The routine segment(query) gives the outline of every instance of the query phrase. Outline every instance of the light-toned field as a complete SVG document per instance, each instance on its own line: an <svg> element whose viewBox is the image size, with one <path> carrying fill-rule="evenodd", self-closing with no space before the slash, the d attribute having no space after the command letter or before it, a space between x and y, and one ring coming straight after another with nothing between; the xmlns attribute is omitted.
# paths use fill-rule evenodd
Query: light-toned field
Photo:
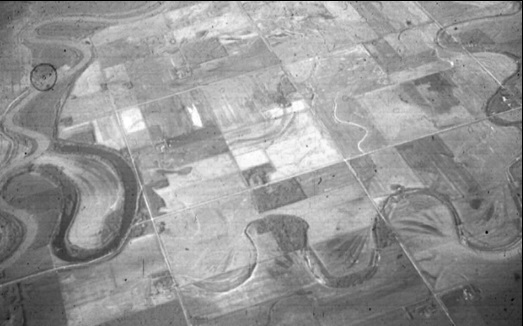
<svg viewBox="0 0 523 326"><path fill-rule="evenodd" d="M309 171L341 161L341 156L338 152L332 139L321 124L313 120L312 114L307 111L293 113L271 120L256 124L224 134L234 157L244 156L261 151L265 153L276 170L270 174L270 180L274 181Z"/></svg>
<svg viewBox="0 0 523 326"><path fill-rule="evenodd" d="M485 190L497 186L506 182L507 174L507 168L514 159L521 155L521 133L515 128L503 128L498 126L494 126L488 122L483 122L471 126L450 131L441 135L442 139L455 156L454 160L465 166L468 171L472 174L474 178Z"/></svg>
<svg viewBox="0 0 523 326"><path fill-rule="evenodd" d="M77 326L89 324L95 325L119 318L129 313L136 312L162 304L177 299L172 288L173 283L150 224L145 224L134 228L142 228L141 232L133 231L141 235L130 240L123 252L112 259L90 266L74 270L59 273L68 325Z"/></svg>
<svg viewBox="0 0 523 326"><path fill-rule="evenodd" d="M236 166L229 154L222 154L181 167L179 169L190 169L190 172L186 174L177 174L175 173L167 175L168 186L163 188L155 189L155 192L164 199L167 205L161 212L173 212L215 199L233 194L239 192L245 188L243 181Z"/></svg>
<svg viewBox="0 0 523 326"><path fill-rule="evenodd" d="M256 249L244 233L245 225L258 217L257 212L248 196L242 195L233 197L177 214L169 215L158 219L156 224L163 225L164 231L160 232L160 237L164 243L177 283L182 286L188 284L192 284L219 275L239 269L248 269L257 262ZM245 280L238 282L231 281L225 288L235 288Z"/></svg>
<svg viewBox="0 0 523 326"><path fill-rule="evenodd" d="M267 126L275 119L287 114L301 111L309 108L302 95L296 90L280 67L273 67L263 70L214 83L203 88L203 92L215 115L217 124L224 133L264 122Z"/></svg>
<svg viewBox="0 0 523 326"><path fill-rule="evenodd" d="M96 141L99 144L119 150L125 147L125 140L120 130L121 130L118 120L115 114L102 117L93 122Z"/></svg>
<svg viewBox="0 0 523 326"><path fill-rule="evenodd" d="M332 3L325 6L321 3L280 2L272 5L258 2L245 3L245 10L252 18L278 56L284 63L288 63L325 53L331 51L339 46L347 46L373 39L377 35L363 18L352 8L344 4L338 4ZM338 19L328 19L332 17Z"/></svg>

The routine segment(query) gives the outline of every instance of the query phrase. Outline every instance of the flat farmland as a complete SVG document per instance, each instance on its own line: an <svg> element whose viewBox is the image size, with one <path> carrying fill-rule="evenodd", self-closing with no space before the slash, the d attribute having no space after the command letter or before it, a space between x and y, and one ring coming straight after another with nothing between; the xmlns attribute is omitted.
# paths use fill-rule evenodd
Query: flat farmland
<svg viewBox="0 0 523 326"><path fill-rule="evenodd" d="M258 35L249 25L249 21L241 12L236 4L224 3L203 3L195 5L196 10L185 7L163 14L164 20L150 19L125 25L111 27L94 36L93 41L97 47L103 69L110 69L118 63L125 62L125 67L133 86L132 92L140 102L158 98L200 85L277 64L278 60L266 47ZM132 38L125 38L131 31L135 32ZM200 58L198 53L211 53ZM213 30L209 34L208 29Z"/></svg>
<svg viewBox="0 0 523 326"><path fill-rule="evenodd" d="M0 161L1 163L5 163L10 157L9 153L11 149L13 146L12 142L10 141L11 139L2 133L0 133L0 150L1 148Z"/></svg>
<svg viewBox="0 0 523 326"><path fill-rule="evenodd" d="M167 325L174 326L186 326L187 324L183 314L181 304L177 301L172 301L141 311L130 314L128 314L105 323L99 325L106 326L141 326L145 324L153 326L163 326Z"/></svg>
<svg viewBox="0 0 523 326"><path fill-rule="evenodd" d="M162 255L151 224L147 223L135 227L125 249L118 255L112 259L88 267L59 273L59 278L64 298L66 315L70 325L99 324L118 318L122 318L131 311L137 312L176 300L172 280Z"/></svg>
<svg viewBox="0 0 523 326"><path fill-rule="evenodd" d="M94 3L56 3L0 4L0 35L0 205L0 325L105 326L117 325L232 326L366 326L521 325L522 187L521 126L521 3L504 1L242 2L231 1Z"/></svg>
<svg viewBox="0 0 523 326"><path fill-rule="evenodd" d="M57 102L67 96L67 93L70 87L66 83L62 82L54 86L56 88L50 93L44 93L32 100L29 105L24 108L25 109L17 118L17 124L48 136L53 136L56 132L56 116L59 111L60 106Z"/></svg>
<svg viewBox="0 0 523 326"><path fill-rule="evenodd" d="M118 118L115 113L110 115L101 117L93 121L92 125L93 125L95 141L101 145L118 150L120 150L125 147L125 140L122 129L119 123Z"/></svg>
<svg viewBox="0 0 523 326"><path fill-rule="evenodd" d="M124 1L118 4L110 3L105 3L102 1L95 1L88 4L80 4L73 1L66 1L60 4L52 4L51 6L39 5L33 9L42 14L61 16L59 15L70 15L81 14L86 15L93 14L91 15L102 14L115 14L127 11L135 10L146 5L146 1Z"/></svg>
<svg viewBox="0 0 523 326"><path fill-rule="evenodd" d="M409 266L405 257L399 254L398 248L393 244L391 248L383 251L380 266L376 274L369 279L360 280L352 286L345 288L327 288L317 283L307 264L303 262L300 254L291 252L279 257L263 261L256 266L251 279L242 286L225 294L210 294L194 287L186 286L181 289L194 324L199 325L224 325L233 318L243 319L242 314L247 314L255 308L246 308L246 300L258 303L256 317L245 321L247 325L255 325L255 321L262 322L274 320L287 321L305 321L311 325L319 325L320 322L329 325L344 325L349 321L356 324L363 324L371 318L378 319L379 314L396 314L396 324L406 323L410 319L421 321L427 318L439 318L440 322L444 322L445 318L439 308L426 302L429 292L423 283L417 278L414 270ZM405 316L402 312L405 307L414 312L411 317ZM377 301L376 294L370 292L371 288L380 293ZM425 317L424 311L430 311L430 317ZM397 277L401 278L402 282L397 282Z"/></svg>
<svg viewBox="0 0 523 326"><path fill-rule="evenodd" d="M108 26L104 24L85 22L80 21L73 24L65 24L61 23L57 24L48 24L38 28L37 33L44 37L61 37L69 39L81 39L93 35L97 31L103 29Z"/></svg>
<svg viewBox="0 0 523 326"><path fill-rule="evenodd" d="M305 111L286 115L223 134L237 162L246 162L241 168L252 168L257 166L252 163L258 157L262 157L261 164L269 163L274 168L267 174L267 180L275 181L336 163L342 160L336 148L333 140L322 125L313 119L311 112Z"/></svg>
<svg viewBox="0 0 523 326"><path fill-rule="evenodd" d="M518 258L521 254L521 202L518 198L518 176L511 177L506 173L521 160L520 132L517 128L497 126L490 122L481 122L468 127L464 127L426 138L379 153L349 161L351 165L377 202L387 193L403 193L397 187L405 187L405 198L396 203L386 201L383 207L384 214L398 231L401 241L413 251L414 258L434 289L448 306L452 316L459 320L467 318L478 321L483 319L503 324L512 318L504 313L513 309L506 306L502 312L501 306L505 300L498 291L512 287L512 275L520 275L521 266ZM471 311L472 307L486 309L490 314L483 317ZM463 301L466 294L473 298L470 304ZM517 290L511 297L518 298ZM418 156L424 152L429 156ZM392 163L395 168L387 168Z"/></svg>
<svg viewBox="0 0 523 326"><path fill-rule="evenodd" d="M208 103L212 103L213 110L218 125L223 132L231 131L259 123L266 122L293 113L308 109L308 105L303 97L297 90L281 68L282 67L271 67L263 70L214 83L202 88Z"/></svg>
<svg viewBox="0 0 523 326"><path fill-rule="evenodd" d="M162 198L166 206L159 211L164 213L175 211L186 208L214 199L233 194L239 192L245 188L243 180L233 161L228 154L223 154L182 167L179 171L191 171L186 174L173 172L165 176L168 184L164 187L154 189L154 192Z"/></svg>
<svg viewBox="0 0 523 326"><path fill-rule="evenodd" d="M350 45L375 38L376 34L361 15L351 6L344 4L303 3L283 2L273 5L257 2L244 4L245 10L252 18L278 56L286 63L308 58L330 51L338 45Z"/></svg>
<svg viewBox="0 0 523 326"><path fill-rule="evenodd" d="M56 273L52 273L45 276L7 286L3 288L0 297L1 309L2 313L0 321L17 325L26 325L30 326L47 325L66 326L68 323L65 315L64 304L59 281Z"/></svg>
<svg viewBox="0 0 523 326"><path fill-rule="evenodd" d="M244 232L247 223L257 217L256 211L249 196L243 195L225 199L213 204L209 204L180 213L161 217L157 219L157 224L161 226L160 236L168 253L168 258L175 273L178 285L191 284L204 281L215 275L230 272L224 280L217 280L214 285L224 292L241 284L248 277L253 266L256 262L256 253L255 248ZM211 288L213 282L208 282ZM200 285L205 288L204 284Z"/></svg>
<svg viewBox="0 0 523 326"><path fill-rule="evenodd" d="M454 2L443 3L428 1L423 1L419 4L439 22L444 26L463 21L471 20L492 15L501 15L516 12L518 4L513 2L476 1L472 3Z"/></svg>
<svg viewBox="0 0 523 326"><path fill-rule="evenodd" d="M16 212L16 216L26 225L29 223L33 224L25 231L25 236L16 250L7 260L2 262L2 281L6 282L10 281L44 271L50 270L54 268L52 257L48 246L58 222L60 213L58 209L51 209L51 210L40 212L36 215L25 216L19 212Z"/></svg>
<svg viewBox="0 0 523 326"><path fill-rule="evenodd" d="M25 235L25 231L22 223L13 216L12 215L8 215L4 212L0 217L0 242L1 246L0 257L1 261L7 260L20 245L22 242Z"/></svg>
<svg viewBox="0 0 523 326"><path fill-rule="evenodd" d="M22 173L10 179L10 181L3 187L3 199L10 203L12 205L17 208L24 209L34 212L39 212L48 210L57 207L61 195L57 184L35 172L30 172L28 173Z"/></svg>
<svg viewBox="0 0 523 326"><path fill-rule="evenodd" d="M508 57L502 58L493 53L482 53L477 55L495 74L495 79L481 68L473 58L439 49L430 43L436 37L438 29L436 25L430 24L386 36L382 39L344 50L337 51L318 57L293 63L286 66L294 82L305 96L312 99L312 110L316 112L327 129L335 136L336 142L345 157L352 157L382 148L387 144L391 145L420 137L424 134L447 129L485 117L484 103L497 92L499 85L497 80L502 80L512 75L519 67ZM481 91L466 81L472 78L485 87ZM404 115L400 120L390 118ZM411 67L407 71L402 65ZM395 61L398 66L392 70ZM402 130L410 130L405 135Z"/></svg>
<svg viewBox="0 0 523 326"><path fill-rule="evenodd" d="M173 138L187 135L201 128L210 127L215 125L215 121L212 107L200 89L196 89L188 92L185 92L141 106L142 114L153 141L157 143Z"/></svg>

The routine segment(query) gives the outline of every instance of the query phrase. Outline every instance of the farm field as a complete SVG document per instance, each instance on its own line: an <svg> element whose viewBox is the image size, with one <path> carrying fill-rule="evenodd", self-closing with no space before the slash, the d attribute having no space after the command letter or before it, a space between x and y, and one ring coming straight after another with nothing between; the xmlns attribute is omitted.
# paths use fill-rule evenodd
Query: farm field
<svg viewBox="0 0 523 326"><path fill-rule="evenodd" d="M0 15L0 325L13 326L167 326L366 326L521 325L522 224L522 4L516 1L318 1L66 2L2 2Z"/></svg>

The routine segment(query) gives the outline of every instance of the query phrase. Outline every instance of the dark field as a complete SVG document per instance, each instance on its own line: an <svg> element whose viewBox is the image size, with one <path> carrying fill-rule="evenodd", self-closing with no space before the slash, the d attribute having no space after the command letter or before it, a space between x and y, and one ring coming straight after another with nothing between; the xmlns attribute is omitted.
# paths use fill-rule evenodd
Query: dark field
<svg viewBox="0 0 523 326"><path fill-rule="evenodd" d="M187 324L181 307L178 301L174 301L137 313L130 313L125 316L106 323L100 324L100 326L141 326L145 325L158 326L186 326Z"/></svg>
<svg viewBox="0 0 523 326"><path fill-rule="evenodd" d="M39 326L43 324L54 325L58 326L67 325L66 313L63 306L63 302L60 285L56 274L53 273L48 276L43 277L38 279L22 283L19 288L21 292L21 299L24 313L25 325L32 326Z"/></svg>
<svg viewBox="0 0 523 326"><path fill-rule="evenodd" d="M0 294L0 303L2 303L0 310L0 321L5 325L14 325L35 326L50 325L63 326L67 325L67 317L64 309L62 296L59 282L56 273L51 273L49 275L7 286L3 288Z"/></svg>
<svg viewBox="0 0 523 326"><path fill-rule="evenodd" d="M46 92L42 92L25 107L23 111L20 112L16 118L16 123L24 127L54 138L56 132L57 118L60 108L60 100L68 95L71 87L64 81L59 81L53 88Z"/></svg>
<svg viewBox="0 0 523 326"><path fill-rule="evenodd" d="M61 193L59 189L47 179L33 172L34 173L27 173L11 178L9 182L5 184L2 190L4 200L6 201L15 207L23 209L28 209L34 212L41 212L57 208L61 199Z"/></svg>
<svg viewBox="0 0 523 326"><path fill-rule="evenodd" d="M123 12L139 9L148 3L145 1L126 1L118 2L96 1L91 1L87 3L80 3L76 1L52 1L44 4L39 4L33 9L40 15L58 16L91 15L104 15L119 14Z"/></svg>
<svg viewBox="0 0 523 326"><path fill-rule="evenodd" d="M32 227L36 228L34 237L25 250L17 252L18 258L13 264L2 271L2 281L9 281L40 272L49 270L54 267L51 255L48 246L51 241L59 220L60 214L59 209L52 209L35 214L35 223Z"/></svg>
<svg viewBox="0 0 523 326"><path fill-rule="evenodd" d="M92 23L79 21L80 22L68 24L51 24L45 25L41 27L37 30L38 35L45 37L51 37L73 39L81 39L93 35L97 31L102 29L108 26L107 24L96 23Z"/></svg>
<svg viewBox="0 0 523 326"><path fill-rule="evenodd" d="M1 246L0 255L0 261L3 261L10 257L14 251L18 248L22 241L25 235L24 225L18 221L15 217L4 212L0 212L0 242Z"/></svg>

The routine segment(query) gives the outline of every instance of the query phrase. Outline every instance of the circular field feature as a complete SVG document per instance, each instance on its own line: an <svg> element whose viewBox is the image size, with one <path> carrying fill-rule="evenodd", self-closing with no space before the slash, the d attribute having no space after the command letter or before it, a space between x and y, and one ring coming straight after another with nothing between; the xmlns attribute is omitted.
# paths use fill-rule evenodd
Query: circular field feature
<svg viewBox="0 0 523 326"><path fill-rule="evenodd" d="M53 88L56 83L57 79L57 72L54 66L50 64L46 63L36 65L31 72L30 77L31 84L39 91L47 91Z"/></svg>

